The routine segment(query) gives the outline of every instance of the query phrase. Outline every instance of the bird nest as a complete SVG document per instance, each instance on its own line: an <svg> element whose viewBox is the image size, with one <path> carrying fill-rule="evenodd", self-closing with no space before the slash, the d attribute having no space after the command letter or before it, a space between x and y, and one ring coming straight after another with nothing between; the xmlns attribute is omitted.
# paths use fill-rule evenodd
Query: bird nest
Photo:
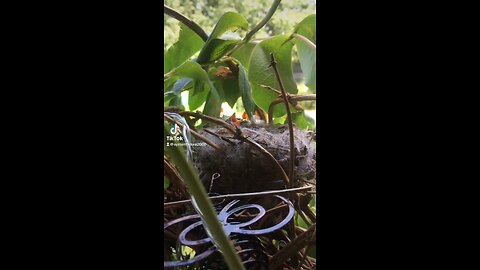
<svg viewBox="0 0 480 270"><path fill-rule="evenodd" d="M205 188L210 195L222 195L269 192L315 185L316 173L316 152L314 134L294 127L294 176L291 181L285 176L289 174L290 150L290 134L287 126L274 126L242 125L236 134L223 126L204 127L196 132L216 146L205 145L192 148L193 163ZM283 269L292 267L298 269L313 269L316 263L314 259L307 256L308 247L316 241L312 238L315 233L315 215L308 207L311 197L304 188L303 192L265 195L245 198L225 198L214 202L219 217L224 216L223 224L247 269ZM199 217L189 203L183 203L165 208L164 219L165 242L164 247L164 266L169 268L186 267L190 269L228 269L221 255L208 240L208 234L198 221ZM189 195L182 181L172 181L172 185L164 191L165 202L169 202L189 199ZM294 209L307 224L308 230L293 225L292 218ZM171 180L182 178L169 167L175 167L166 160L167 175ZM185 254L182 248L187 242L193 245L188 246L194 255ZM186 234L191 239L196 241L186 241ZM233 209L225 216L229 207ZM247 222L253 218L257 222ZM249 226L241 227L242 223Z"/></svg>

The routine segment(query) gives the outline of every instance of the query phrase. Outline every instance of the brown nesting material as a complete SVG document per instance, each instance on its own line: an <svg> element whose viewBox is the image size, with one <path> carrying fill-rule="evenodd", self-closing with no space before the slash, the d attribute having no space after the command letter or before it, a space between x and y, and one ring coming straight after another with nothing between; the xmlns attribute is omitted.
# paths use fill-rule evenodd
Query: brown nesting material
<svg viewBox="0 0 480 270"><path fill-rule="evenodd" d="M224 194L255 192L285 188L279 169L262 154L250 144L234 139L232 134L223 127L206 128L210 133L203 130L199 132L219 146L222 150L216 150L209 146L199 147L194 147L194 163L207 190L213 193ZM290 155L289 131L287 126L247 126L241 128L243 136L258 143L276 158L288 176L288 170ZM305 185L302 180L314 181L316 174L315 160L316 155L310 132L304 131L294 127L295 153L295 176L294 187ZM216 173L220 174L220 177L214 180L210 191L212 175Z"/></svg>

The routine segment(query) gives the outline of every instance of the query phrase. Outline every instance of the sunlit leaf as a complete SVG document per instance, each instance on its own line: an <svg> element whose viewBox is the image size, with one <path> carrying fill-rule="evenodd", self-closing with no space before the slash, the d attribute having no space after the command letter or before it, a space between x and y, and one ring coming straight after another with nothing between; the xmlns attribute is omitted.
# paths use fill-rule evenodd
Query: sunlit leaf
<svg viewBox="0 0 480 270"><path fill-rule="evenodd" d="M237 13L233 12L227 12L220 18L211 34L200 52L197 62L202 64L208 62L212 61L221 57L231 49L240 40L232 40L220 39L221 35L228 31L236 30L240 28L243 29L247 29L248 23L245 18L241 15Z"/></svg>
<svg viewBox="0 0 480 270"><path fill-rule="evenodd" d="M221 102L219 94L213 84L210 80L206 71L202 69L202 68L197 62L188 61L183 64L177 68L171 71L172 76L176 76L194 79L196 84L200 82L206 85L210 88L209 95L210 99L206 101L209 107L207 110L213 117L217 110L220 111L220 106Z"/></svg>
<svg viewBox="0 0 480 270"><path fill-rule="evenodd" d="M164 71L165 73L180 65L187 60L202 48L204 41L194 32L188 27L183 24L180 24L180 29L179 38L177 42L171 46L165 54L164 59Z"/></svg>
<svg viewBox="0 0 480 270"><path fill-rule="evenodd" d="M316 89L316 50L307 45L301 40L294 40L298 50L299 61L303 72L305 76L305 83L309 89L315 91ZM316 15L315 14L308 16L297 25L294 32L303 36L311 41L316 45Z"/></svg>
<svg viewBox="0 0 480 270"><path fill-rule="evenodd" d="M251 89L250 84L248 80L247 73L244 67L240 64L239 65L239 78L238 78L240 93L241 93L242 101L249 119L251 119L251 121L254 121L253 112L254 114L255 107L255 103L252 97Z"/></svg>
<svg viewBox="0 0 480 270"><path fill-rule="evenodd" d="M265 111L267 111L271 102L278 97L278 94L271 90L261 86L262 85L269 86L280 91L280 88L271 65L271 59L270 52L274 54L282 81L287 92L292 93L296 93L298 92L296 84L293 78L292 67L292 48L293 44L292 40L288 41L289 37L288 35L283 35L281 36L277 36L264 40L255 47L250 58L250 67L248 73L248 77L251 83L253 99L258 106ZM285 106L277 105L274 110L274 116L277 117L282 116L286 113Z"/></svg>
<svg viewBox="0 0 480 270"><path fill-rule="evenodd" d="M292 113L292 119L294 124L301 129L307 129L311 130L315 129L315 123L313 119L306 115L305 115L304 111L300 111L302 112Z"/></svg>
<svg viewBox="0 0 480 270"><path fill-rule="evenodd" d="M254 48L255 48L256 44L255 44L251 42L244 44L241 48L235 51L231 56L239 61L244 67L247 71L249 69L250 59L252 53Z"/></svg>

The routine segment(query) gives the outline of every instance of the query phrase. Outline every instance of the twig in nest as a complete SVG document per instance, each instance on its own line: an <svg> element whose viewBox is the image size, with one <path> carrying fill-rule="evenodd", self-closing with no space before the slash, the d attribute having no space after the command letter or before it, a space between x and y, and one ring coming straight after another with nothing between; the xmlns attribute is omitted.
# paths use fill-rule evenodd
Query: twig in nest
<svg viewBox="0 0 480 270"><path fill-rule="evenodd" d="M281 166L278 162L273 155L260 145L257 143L243 136L240 128L235 126L231 125L224 121L213 117L202 114L199 111L195 112L181 111L179 110L175 112L183 116L190 116L199 118L203 120L212 122L224 127L233 134L235 138L248 143L255 147L259 151L266 156L269 161L277 167L281 174L287 188L290 187L290 182L293 182L287 175Z"/></svg>
<svg viewBox="0 0 480 270"><path fill-rule="evenodd" d="M294 135L292 117L289 104L283 83L280 76L279 72L277 68L277 63L273 53L271 53L271 66L273 69L280 88L287 113L287 118L289 130L290 140L290 153L289 168L289 172L288 177L290 180L287 187L292 188L294 184L294 178L295 180L294 173L295 175L294 166L295 158L294 139ZM293 221L289 223L288 235L292 238L295 236L294 224ZM289 198L293 199L293 195Z"/></svg>
<svg viewBox="0 0 480 270"><path fill-rule="evenodd" d="M286 193L292 193L299 192L313 188L312 186L304 186L306 187L301 187L288 189L280 190L275 190L260 192L249 193L233 194L229 194L216 196L208 197L212 200L230 198L252 197L256 197L266 195L270 195ZM178 201L166 203L164 203L164 208L172 206L182 204L189 203L192 201L190 200L181 200L183 201Z"/></svg>
<svg viewBox="0 0 480 270"><path fill-rule="evenodd" d="M301 262L300 263L297 268L297 270L300 270L302 265L303 265L306 260L309 265L309 267L312 267L312 265L310 261L308 260L307 259L308 256L307 255L309 250L311 246L312 245L307 245L307 246L304 253L303 253Z"/></svg>
<svg viewBox="0 0 480 270"><path fill-rule="evenodd" d="M302 208L300 204L300 200L297 200L297 205L298 207L297 212L303 220L307 225L307 226L311 226L311 222L306 218L303 212Z"/></svg>
<svg viewBox="0 0 480 270"><path fill-rule="evenodd" d="M196 132L190 129L191 134L198 139L203 141L212 147L217 150L220 150L220 147L208 139ZM183 124L177 121L176 121L167 115L164 114L164 118L171 122L175 123L181 127L182 128L183 128Z"/></svg>
<svg viewBox="0 0 480 270"><path fill-rule="evenodd" d="M168 160L166 156L164 154L164 163L165 173L168 177L170 181L172 181L173 186L175 186L179 191L183 197L188 197L188 192L187 194L186 188L182 179L180 175L172 163Z"/></svg>
<svg viewBox="0 0 480 270"><path fill-rule="evenodd" d="M305 182L312 185L316 186L316 183L308 180L302 179L301 181Z"/></svg>
<svg viewBox="0 0 480 270"><path fill-rule="evenodd" d="M272 262L269 266L269 269L277 269L288 259L294 256L296 256L297 252L311 242L311 238L316 234L316 224L312 224L307 231L299 235L289 243L283 248L278 251L270 260Z"/></svg>
<svg viewBox="0 0 480 270"><path fill-rule="evenodd" d="M240 139L242 141L249 143L253 146L263 154L273 163L274 163L281 173L284 181L285 187L289 187L290 186L290 182L293 182L293 178L289 178L279 163L271 153L269 152L259 144L256 142L242 136L241 137L241 133L236 133L236 138Z"/></svg>
<svg viewBox="0 0 480 270"><path fill-rule="evenodd" d="M205 128L203 130L208 133L212 135L217 137L218 138L223 140L231 144L235 144L227 138L223 136L221 136Z"/></svg>
<svg viewBox="0 0 480 270"><path fill-rule="evenodd" d="M236 133L236 131L233 125L231 125L224 121L220 119L215 118L207 115L205 115L197 111L197 112L182 111L180 110L175 112L183 116L190 116L202 119L202 120L211 122L224 127L234 134Z"/></svg>

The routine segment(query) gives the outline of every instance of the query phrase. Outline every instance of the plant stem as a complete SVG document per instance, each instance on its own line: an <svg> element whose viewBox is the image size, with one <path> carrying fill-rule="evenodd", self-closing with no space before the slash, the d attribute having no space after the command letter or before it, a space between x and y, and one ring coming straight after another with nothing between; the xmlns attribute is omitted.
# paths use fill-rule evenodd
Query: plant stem
<svg viewBox="0 0 480 270"><path fill-rule="evenodd" d="M288 95L288 99L290 103L301 101L317 100L316 99L316 94L298 95L290 95L286 94ZM268 116L269 120L268 123L270 123L272 122L273 114L273 110L274 106L278 104L283 102L283 100L282 98L278 98L274 100L273 100L269 106L268 112Z"/></svg>
<svg viewBox="0 0 480 270"><path fill-rule="evenodd" d="M180 170L192 196L200 209L205 223L212 235L216 239L212 239L218 246L224 257L229 269L245 269L230 239L226 235L210 200L193 167L190 163L188 163L184 154L178 147L169 147L171 156ZM164 131L166 135L168 132L168 127L164 121Z"/></svg>
<svg viewBox="0 0 480 270"><path fill-rule="evenodd" d="M271 53L271 66L274 70L275 75L282 93L283 100L286 107L290 141L290 151L289 170L289 174L288 176L290 180L288 188L292 188L294 185L295 174L294 167L295 157L294 136L293 125L291 113L289 104L286 92L277 67L277 63L274 57L274 53ZM294 223L293 221L288 224L289 226L288 234L291 239L294 239L295 236Z"/></svg>
<svg viewBox="0 0 480 270"><path fill-rule="evenodd" d="M300 40L306 44L308 46L315 50L316 50L316 45L311 41L307 38L302 35L296 33L295 32L292 36Z"/></svg>
<svg viewBox="0 0 480 270"><path fill-rule="evenodd" d="M281 79L279 72L277 68L277 63L274 57L273 53L271 53L271 65L274 70L282 95L283 100L286 107L287 115L287 119L289 128L290 140L290 151L289 172L289 176L290 182L288 187L290 188L293 187L294 177L294 166L295 158L294 139L294 135L292 119L289 103L287 97L282 80Z"/></svg>
<svg viewBox="0 0 480 270"><path fill-rule="evenodd" d="M164 13L176 19L184 24L197 34L204 41L208 40L208 36L205 32L200 26L190 19L184 15L172 8L164 4Z"/></svg>
<svg viewBox="0 0 480 270"><path fill-rule="evenodd" d="M228 56L232 55L233 53L251 40L255 33L257 32L266 25L266 24L272 17L276 11L278 7L281 2L281 0L274 0L269 10L263 19L253 28L246 35L242 42L235 46L231 51L226 54Z"/></svg>
<svg viewBox="0 0 480 270"><path fill-rule="evenodd" d="M273 4L272 5L267 13L263 19L248 33L246 35L244 39L244 41L245 43L249 41L251 41L250 40L256 32L257 32L269 21L274 14L278 7L281 1L282 0L274 0Z"/></svg>

